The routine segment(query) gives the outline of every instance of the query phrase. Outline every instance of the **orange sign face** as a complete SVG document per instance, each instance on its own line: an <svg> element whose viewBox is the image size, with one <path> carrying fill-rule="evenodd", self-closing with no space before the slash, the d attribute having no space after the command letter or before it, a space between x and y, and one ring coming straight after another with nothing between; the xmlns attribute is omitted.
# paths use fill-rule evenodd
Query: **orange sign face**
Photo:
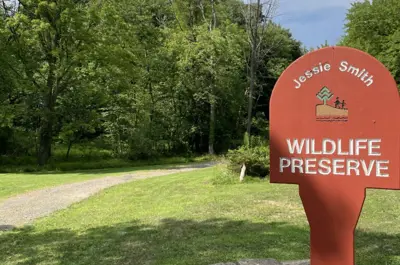
<svg viewBox="0 0 400 265"><path fill-rule="evenodd" d="M354 265L354 232L364 201L366 188L400 189L400 100L396 84L390 73L381 63L371 56L361 51L345 47L329 47L308 54L297 60L282 74L273 91L270 106L270 155L271 183L299 184L301 197L311 228L311 265Z"/></svg>

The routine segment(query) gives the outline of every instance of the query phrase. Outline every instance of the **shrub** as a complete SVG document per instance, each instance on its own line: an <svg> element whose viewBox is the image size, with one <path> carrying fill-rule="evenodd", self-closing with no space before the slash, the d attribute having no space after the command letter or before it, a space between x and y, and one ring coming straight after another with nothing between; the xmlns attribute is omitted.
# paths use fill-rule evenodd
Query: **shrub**
<svg viewBox="0 0 400 265"><path fill-rule="evenodd" d="M247 175L260 177L265 178L269 173L269 148L267 144L261 144L258 141L259 145L243 146L238 149L234 150L229 150L227 156L229 163L228 168L234 172L239 174L241 170L242 165L245 164L247 169Z"/></svg>
<svg viewBox="0 0 400 265"><path fill-rule="evenodd" d="M212 185L231 185L249 183L264 181L265 179L261 178L257 178L250 176L245 176L243 182L239 182L239 174L228 167L229 166L225 164L222 164L218 165L211 181Z"/></svg>

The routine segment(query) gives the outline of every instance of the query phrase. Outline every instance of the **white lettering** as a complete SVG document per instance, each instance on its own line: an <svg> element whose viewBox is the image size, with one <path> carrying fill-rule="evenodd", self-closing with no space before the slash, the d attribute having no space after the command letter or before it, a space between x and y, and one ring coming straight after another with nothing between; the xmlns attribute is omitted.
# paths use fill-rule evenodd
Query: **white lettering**
<svg viewBox="0 0 400 265"><path fill-rule="evenodd" d="M340 138L338 141L338 155L349 155L349 152L343 152L342 149L342 141Z"/></svg>
<svg viewBox="0 0 400 265"><path fill-rule="evenodd" d="M351 171L353 170L356 176L360 176L360 172L359 168L360 166L360 162L357 160L349 159L348 161L347 159L347 163L346 168L347 168L346 172L346 175L351 176Z"/></svg>
<svg viewBox="0 0 400 265"><path fill-rule="evenodd" d="M301 159L296 158L292 158L292 164L291 171L293 174L296 173L296 168L300 171L298 172L302 174L304 173L303 169L303 165L304 161Z"/></svg>
<svg viewBox="0 0 400 265"><path fill-rule="evenodd" d="M365 68L364 69L360 71L360 68L349 64L347 61L343 61L340 63L339 70L342 72L346 72L354 76L359 79L363 82L369 87L370 86L374 83L373 76L369 74ZM368 79L364 79L367 78L368 76Z"/></svg>
<svg viewBox="0 0 400 265"><path fill-rule="evenodd" d="M389 178L389 160L369 160L371 161L352 159L332 159L324 158L320 159L314 158L293 158L281 157L279 164L279 169L280 173L285 172L285 169L289 169L292 174L322 175L325 176L329 175L342 176L360 176L361 174L365 176L371 176L373 172L376 173L376 177L383 178Z"/></svg>
<svg viewBox="0 0 400 265"><path fill-rule="evenodd" d="M307 155L310 154L310 139L306 139L305 142L306 140L306 153Z"/></svg>
<svg viewBox="0 0 400 265"><path fill-rule="evenodd" d="M387 160L385 161L376 161L376 176L378 177L382 177L386 178L389 177L389 174L385 173L386 174L382 173L382 170L387 170L385 171L389 170L388 164L389 166L389 161ZM385 164L386 166L382 165Z"/></svg>
<svg viewBox="0 0 400 265"><path fill-rule="evenodd" d="M368 87L372 85L374 83L373 76L369 76L369 78L364 82Z"/></svg>
<svg viewBox="0 0 400 265"><path fill-rule="evenodd" d="M331 169L330 165L331 163L329 159L321 159L318 164L320 168L318 169L318 173L322 175L327 175L331 174Z"/></svg>
<svg viewBox="0 0 400 265"><path fill-rule="evenodd" d="M316 155L321 155L322 153L322 151L316 151L315 142L317 140L313 139L311 141L311 154Z"/></svg>
<svg viewBox="0 0 400 265"><path fill-rule="evenodd" d="M356 76L358 75L360 70L358 70L360 69L353 66L351 66L348 68L348 72Z"/></svg>
<svg viewBox="0 0 400 265"><path fill-rule="evenodd" d="M366 69L363 69L357 77L360 78L361 78L361 76L365 73Z"/></svg>
<svg viewBox="0 0 400 265"><path fill-rule="evenodd" d="M361 81L365 82L366 81L365 78L369 76L369 74L367 71L366 74L365 72L361 78Z"/></svg>
<svg viewBox="0 0 400 265"><path fill-rule="evenodd" d="M371 160L367 168L367 164L365 160L361 160L361 164L363 169L366 176L370 176L374 165L375 164L375 160Z"/></svg>
<svg viewBox="0 0 400 265"><path fill-rule="evenodd" d="M313 78L314 76L324 72L329 72L331 69L331 65L328 63L323 64L321 61L319 64L311 69L307 69L304 73L297 78L293 79L295 86L296 89L299 89L302 85L304 83L309 79Z"/></svg>
<svg viewBox="0 0 400 265"><path fill-rule="evenodd" d="M327 64L324 65L324 70L326 71L330 71L331 69L331 65L327 63Z"/></svg>
<svg viewBox="0 0 400 265"><path fill-rule="evenodd" d="M369 176L374 175L381 178L389 178L389 160L371 160L364 157L377 157L382 156L381 149L382 139L351 139L347 140L339 139L334 140L330 139L324 139L321 141L314 139L302 138L304 139L286 139L289 154L294 156L299 155L312 155L316 156L327 155L333 156L332 158L310 157L281 157L279 161L279 169L280 173L285 172L285 168L293 174L321 175L352 176ZM350 156L361 156L359 159ZM339 159L339 156L344 156L345 158Z"/></svg>
<svg viewBox="0 0 400 265"><path fill-rule="evenodd" d="M380 149L380 145L374 145L374 143L379 144L381 143L381 139L373 139L368 141L368 155L371 156L381 156L381 153L377 152L374 152L373 148L374 149Z"/></svg>
<svg viewBox="0 0 400 265"><path fill-rule="evenodd" d="M312 171L309 169L316 168L316 163L317 159L313 158L309 158L305 160L305 173L308 174L316 175L317 173L317 171Z"/></svg>
<svg viewBox="0 0 400 265"><path fill-rule="evenodd" d="M360 149L367 149L367 144L363 145L360 144L365 143L366 143L369 141L366 139L356 139L355 142L355 155L360 155Z"/></svg>
<svg viewBox="0 0 400 265"><path fill-rule="evenodd" d="M339 70L343 72L347 71L348 67L347 69L348 65L348 62L347 61L342 61L340 64L340 66Z"/></svg>
<svg viewBox="0 0 400 265"><path fill-rule="evenodd" d="M303 139L301 140L301 144L299 144L299 140L298 139L294 139L293 144L290 139L287 139L287 142L290 154L301 154L303 149L305 140Z"/></svg>
<svg viewBox="0 0 400 265"><path fill-rule="evenodd" d="M335 153L336 149L336 145L335 141L328 139L324 139L322 145L323 149L322 153L325 155L331 155ZM328 151L327 146L328 142L329 143L331 144L331 148L330 151Z"/></svg>
<svg viewBox="0 0 400 265"><path fill-rule="evenodd" d="M349 155L352 155L350 156L354 155L354 141L352 138L349 142Z"/></svg>
<svg viewBox="0 0 400 265"><path fill-rule="evenodd" d="M352 75L357 78L364 83L367 87L371 86L374 82L374 76L369 73L366 68L361 68L351 64L347 61L344 60L340 62L339 71ZM311 79L318 74L331 71L332 67L330 63L325 63L325 65L321 61L318 65L308 69L302 74L298 78L292 79L295 84L295 89L299 89L302 85L304 83L309 79Z"/></svg>
<svg viewBox="0 0 400 265"><path fill-rule="evenodd" d="M334 159L332 160L333 168L333 174L336 175L345 175L345 172L339 172L338 169L344 169L344 165L345 161L344 159ZM339 164L340 163L342 164Z"/></svg>
<svg viewBox="0 0 400 265"><path fill-rule="evenodd" d="M296 84L295 88L298 89L301 87L301 83L299 82L295 79L294 80L295 84Z"/></svg>
<svg viewBox="0 0 400 265"><path fill-rule="evenodd" d="M288 168L290 165L291 160L287 158L280 158L280 164L279 169L280 167L280 173L282 173L284 169L284 168Z"/></svg>

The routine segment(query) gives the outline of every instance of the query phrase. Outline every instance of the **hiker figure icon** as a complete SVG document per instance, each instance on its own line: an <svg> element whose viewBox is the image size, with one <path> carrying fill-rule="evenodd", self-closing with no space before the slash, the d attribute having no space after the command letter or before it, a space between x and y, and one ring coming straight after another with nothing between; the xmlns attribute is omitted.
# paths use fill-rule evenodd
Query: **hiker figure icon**
<svg viewBox="0 0 400 265"><path fill-rule="evenodd" d="M335 102L335 108L339 108L342 103L340 101L338 96Z"/></svg>
<svg viewBox="0 0 400 265"><path fill-rule="evenodd" d="M345 107L347 104L346 105L345 101L344 99L341 103L341 108L344 109L345 109Z"/></svg>

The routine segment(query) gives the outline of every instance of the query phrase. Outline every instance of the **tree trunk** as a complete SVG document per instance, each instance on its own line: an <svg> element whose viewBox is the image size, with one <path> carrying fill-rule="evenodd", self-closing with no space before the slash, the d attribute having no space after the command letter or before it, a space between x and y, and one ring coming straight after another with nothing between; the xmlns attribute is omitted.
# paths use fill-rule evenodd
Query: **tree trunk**
<svg viewBox="0 0 400 265"><path fill-rule="evenodd" d="M251 53L251 60L250 65L251 63L250 70L250 86L248 98L248 109L247 126L247 130L246 130L249 136L251 135L252 116L253 106L253 98L255 83L256 60L255 50L255 48Z"/></svg>
<svg viewBox="0 0 400 265"><path fill-rule="evenodd" d="M44 166L48 161L51 155L51 151L53 138L53 127L55 115L55 105L57 96L59 92L58 90L59 80L57 76L56 71L57 58L52 54L52 50L49 49L46 56L46 61L48 62L49 68L46 83L46 91L43 95L44 101L44 114L41 122L40 131L40 143L38 155L38 162L39 166ZM52 48L60 46L59 45L60 36L57 31L51 43ZM48 49L46 46L45 49Z"/></svg>
<svg viewBox="0 0 400 265"><path fill-rule="evenodd" d="M72 147L73 143L73 140L70 140L69 142L67 151L66 156L66 160L68 160L69 159L70 151Z"/></svg>
<svg viewBox="0 0 400 265"><path fill-rule="evenodd" d="M250 137L251 133L252 119L253 105L253 101L256 79L256 70L258 65L259 55L258 50L261 43L260 34L259 36L260 23L262 8L261 0L257 0L257 4L256 11L253 18L253 14L251 2L250 1L248 17L249 16L248 22L249 20L248 30L250 34L251 46L250 45L251 50L250 65L250 86L248 98L248 107L247 128L247 132Z"/></svg>
<svg viewBox="0 0 400 265"><path fill-rule="evenodd" d="M40 131L39 151L38 154L38 162L39 166L44 166L48 161L51 155L51 149L53 137L52 138L53 128L53 123L50 116L49 119L43 122Z"/></svg>
<svg viewBox="0 0 400 265"><path fill-rule="evenodd" d="M50 67L47 83L48 94L45 97L44 114L41 123L40 128L38 160L39 166L44 166L48 161L51 155L51 152L53 137L54 112L56 95L53 94L53 87L55 78L54 71L54 64L50 64L49 69Z"/></svg>
<svg viewBox="0 0 400 265"><path fill-rule="evenodd" d="M212 11L213 21L213 25L212 25L214 29L217 27L217 17L215 8L215 4L214 0L211 0Z"/></svg>
<svg viewBox="0 0 400 265"><path fill-rule="evenodd" d="M215 97L211 92L210 99L210 123L209 142L209 153L210 155L214 155L214 150L215 132L215 125L216 115L215 110L216 106Z"/></svg>
<svg viewBox="0 0 400 265"><path fill-rule="evenodd" d="M213 76L211 74L211 80L210 103L210 122L209 143L209 154L214 156L215 152L214 150L215 134L216 111L216 106L215 85L215 81ZM216 13L214 0L210 0L212 9L212 21L210 25L209 30L210 33L216 28L217 24L217 17ZM214 65L214 61L211 57L211 65ZM203 17L204 15L204 9L202 9L203 11Z"/></svg>

